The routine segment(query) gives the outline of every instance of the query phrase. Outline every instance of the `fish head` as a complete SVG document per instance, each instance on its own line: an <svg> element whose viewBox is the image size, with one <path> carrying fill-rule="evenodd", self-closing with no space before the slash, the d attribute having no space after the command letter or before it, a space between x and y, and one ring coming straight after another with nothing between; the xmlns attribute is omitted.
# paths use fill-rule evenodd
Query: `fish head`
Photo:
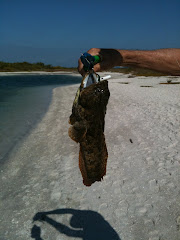
<svg viewBox="0 0 180 240"><path fill-rule="evenodd" d="M108 87L108 81L106 80L100 82L92 84L89 86L83 89L80 93L80 103L83 108L85 108L89 109L98 107L105 106L107 105L110 94Z"/></svg>

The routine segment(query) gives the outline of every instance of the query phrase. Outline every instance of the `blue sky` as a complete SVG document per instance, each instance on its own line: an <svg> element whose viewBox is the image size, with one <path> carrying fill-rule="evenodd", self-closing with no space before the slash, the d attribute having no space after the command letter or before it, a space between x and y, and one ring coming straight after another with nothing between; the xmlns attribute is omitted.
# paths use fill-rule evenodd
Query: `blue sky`
<svg viewBox="0 0 180 240"><path fill-rule="evenodd" d="M180 48L180 0L128 0L124 1L112 0L93 0L89 1L81 0L42 0L32 0L28 1L24 0L0 0L0 61L10 61L8 62L22 61L37 62L41 61L48 64L66 66L76 66L80 54L92 47L107 48L130 49L143 49L172 48Z"/></svg>

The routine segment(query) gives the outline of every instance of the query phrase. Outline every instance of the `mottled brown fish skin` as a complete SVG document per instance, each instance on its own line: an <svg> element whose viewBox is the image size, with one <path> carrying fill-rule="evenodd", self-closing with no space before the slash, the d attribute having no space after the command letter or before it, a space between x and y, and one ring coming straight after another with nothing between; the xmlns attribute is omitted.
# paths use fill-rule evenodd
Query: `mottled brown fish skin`
<svg viewBox="0 0 180 240"><path fill-rule="evenodd" d="M75 141L80 143L79 162L79 166L83 179L83 183L87 186L91 186L91 184L97 181L101 181L101 180L106 173L106 169L108 154L106 144L105 142L104 129L106 109L110 94L108 87L108 83L106 80L91 85L81 91L77 103L73 104L72 115L71 113L69 123L73 125L69 128L69 136Z"/></svg>

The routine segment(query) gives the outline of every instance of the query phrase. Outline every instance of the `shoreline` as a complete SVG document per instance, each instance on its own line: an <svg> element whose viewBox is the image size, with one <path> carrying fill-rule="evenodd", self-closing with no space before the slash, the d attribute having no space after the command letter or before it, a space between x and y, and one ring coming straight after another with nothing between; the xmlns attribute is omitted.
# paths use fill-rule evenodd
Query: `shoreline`
<svg viewBox="0 0 180 240"><path fill-rule="evenodd" d="M0 127L1 125L0 134L0 163L4 164L13 150L18 148L24 140L32 131L43 118L46 113L51 103L53 94L53 89L66 85L73 84L71 83L65 83L66 80L62 80L62 83L53 81L53 79L57 79L57 77L51 77L48 83L46 83L47 78L45 77L41 81L37 78L31 78L30 76L38 76L42 75L41 72L38 74L8 74L4 74L5 80L1 74L2 83L0 109ZM68 74L64 79L75 79L76 75ZM7 78L7 85L11 86L13 87L9 89L3 88L3 84L5 84ZM21 81L17 81L19 75L23 80L21 86ZM35 84L31 86L29 79ZM43 74L43 76L50 76L49 74ZM43 83L44 80L45 85L38 85ZM60 74L63 76L66 74ZM14 77L11 80L11 76ZM72 78L67 76L73 76ZM25 77L29 76L29 78Z"/></svg>
<svg viewBox="0 0 180 240"><path fill-rule="evenodd" d="M79 72L73 71L56 71L52 72L40 71L15 71L13 72L0 72L0 76L7 76L24 75L68 75L77 76L81 76ZM150 78L169 78L176 79L174 78L179 78L180 76L166 75L148 75L144 74L140 75L134 75L133 72L126 73L115 71L108 71L109 70L105 71L99 72L96 73L103 76L109 74L113 76L123 76L127 78L143 78L141 77Z"/></svg>
<svg viewBox="0 0 180 240"><path fill-rule="evenodd" d="M69 75L81 75L77 72L76 74L76 72L60 71L53 72L37 71L24 71L20 72L19 71L15 72L0 72L0 76L13 75L63 75L61 74L66 75L66 74Z"/></svg>
<svg viewBox="0 0 180 240"><path fill-rule="evenodd" d="M41 87L41 91L37 89L34 91L30 93L34 95L32 100L32 95L28 96L30 94L23 91L22 95L26 94L26 99L30 98L30 100L34 102L35 100L34 106L36 107L27 107L25 111L25 117L22 113L21 105L20 107L15 107L15 112L14 114L14 110L10 117L13 118L13 126L15 123L16 127L16 131L15 129L12 134L9 133L7 129L7 135L9 134L8 141L2 141L0 147L2 149L0 152L0 164L4 164L8 158L14 150L18 150L19 148L25 140L37 126L38 124L43 118L48 110L52 100L53 94L53 89L55 88L46 88L43 91ZM16 102L17 97L15 96L10 97L15 100L14 102ZM8 128L12 128L12 123L10 122ZM15 115L22 115L20 119ZM28 105L28 100L24 100ZM37 104L38 101L42 102L40 103L42 104ZM41 98L39 97L39 93L41 93ZM18 98L22 97L23 96L19 95ZM13 110L12 106L9 107ZM11 121L11 119L7 121ZM5 125L5 129L7 128ZM2 138L3 140L6 138ZM28 117L31 116L30 118ZM2 118L1 121L2 123ZM3 133L2 136L4 135Z"/></svg>

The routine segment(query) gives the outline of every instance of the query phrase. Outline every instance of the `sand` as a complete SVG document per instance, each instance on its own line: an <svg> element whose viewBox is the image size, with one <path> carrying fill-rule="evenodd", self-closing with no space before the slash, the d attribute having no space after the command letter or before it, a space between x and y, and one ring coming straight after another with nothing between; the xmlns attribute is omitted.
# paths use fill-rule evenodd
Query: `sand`
<svg viewBox="0 0 180 240"><path fill-rule="evenodd" d="M96 240L95 235L100 240L118 239L125 240L180 240L180 177L179 173L180 167L180 84L159 84L170 79L174 82L180 82L180 77L136 77L132 78L118 73L111 73L112 77L108 84L111 95L107 110L105 128L106 139L109 155L107 167L107 173L102 182L95 183L90 187L85 187L82 182L82 178L78 166L78 158L79 146L68 137L68 118L71 112L72 104L78 85L65 86L54 89L52 101L49 108L41 122L37 126L24 140L21 144L14 149L1 169L0 178L1 197L0 204L1 211L0 220L0 240L17 240L43 239L56 240L77 239ZM32 222L34 215L38 212L46 212L53 210L43 222L38 221ZM103 76L109 73L102 73L99 75ZM106 235L99 235L105 231Z"/></svg>

